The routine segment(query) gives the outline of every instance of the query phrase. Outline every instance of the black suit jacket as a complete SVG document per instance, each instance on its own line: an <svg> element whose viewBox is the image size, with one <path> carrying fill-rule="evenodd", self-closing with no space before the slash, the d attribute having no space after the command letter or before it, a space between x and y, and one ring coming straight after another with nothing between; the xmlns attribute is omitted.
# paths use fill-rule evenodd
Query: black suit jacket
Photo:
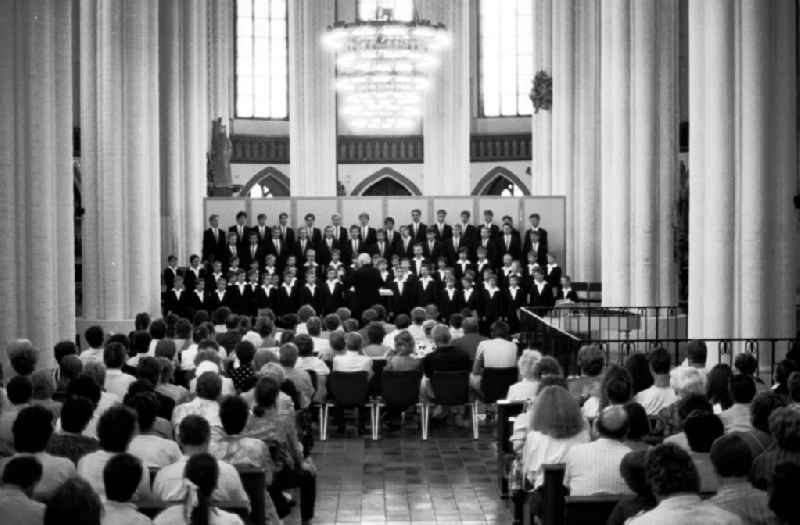
<svg viewBox="0 0 800 525"><path fill-rule="evenodd" d="M546 282L540 294L539 290L535 283L532 283L530 287L530 297L529 301L531 306L539 310L535 310L536 315L541 315L546 312L548 308L552 307L555 303L555 299L552 287L548 284Z"/></svg>
<svg viewBox="0 0 800 525"><path fill-rule="evenodd" d="M334 287L332 293L326 281L318 286L320 290L322 306L321 312L325 314L333 313L344 304L344 287L341 283L337 282Z"/></svg>
<svg viewBox="0 0 800 525"><path fill-rule="evenodd" d="M417 279L417 283L416 300L417 306L421 306L424 307L430 304L438 304L438 300L439 296L437 283L432 277L427 286L423 288L423 284L421 279Z"/></svg>
<svg viewBox="0 0 800 525"><path fill-rule="evenodd" d="M209 228L204 231L202 249L202 258L207 261L220 260L221 255L224 253L226 244L226 232L222 229L218 227L218 235L216 239L212 228Z"/></svg>
<svg viewBox="0 0 800 525"><path fill-rule="evenodd" d="M548 249L548 236L547 231L540 227L538 230L540 243L544 244L545 248ZM531 241L532 228L528 228L525 232L525 238L524 243L523 250L527 251L530 247Z"/></svg>
<svg viewBox="0 0 800 525"><path fill-rule="evenodd" d="M265 255L270 254L274 255L276 260L275 264L278 269L282 270L285 263L286 259L290 253L293 253L294 248L293 244L288 244L282 241L281 241L278 249L272 239L266 240L265 250Z"/></svg>
<svg viewBox="0 0 800 525"><path fill-rule="evenodd" d="M401 314L409 314L411 310L417 305L417 281L409 275L403 285L402 293L399 285L396 281L391 283L391 288L394 294L390 301L391 309L395 316Z"/></svg>
<svg viewBox="0 0 800 525"><path fill-rule="evenodd" d="M295 238L295 234L294 230L290 227L286 226L284 231L282 231L281 236L283 242L291 246L294 245ZM276 226L280 229L282 227Z"/></svg>
<svg viewBox="0 0 800 525"><path fill-rule="evenodd" d="M424 257L430 261L431 263L435 263L439 256L446 256L446 250L444 246L440 241L436 240L434 242L433 248L429 247L429 242L426 240L423 244L423 253Z"/></svg>
<svg viewBox="0 0 800 525"><path fill-rule="evenodd" d="M235 224L228 228L228 233L233 232L237 233L237 244L242 248L246 247L248 243L248 237L250 230L250 226L244 224L240 233L239 230L239 225Z"/></svg>
<svg viewBox="0 0 800 525"><path fill-rule="evenodd" d="M357 247L355 252L352 245L352 239L348 239L346 243L341 246L341 259L348 267L351 262L353 257L361 253L369 253L369 247L364 241L360 240L357 241Z"/></svg>
<svg viewBox="0 0 800 525"><path fill-rule="evenodd" d="M390 234L387 230L386 235L386 239L389 244L393 246L397 244L396 243L401 238L400 234L397 230L393 230Z"/></svg>
<svg viewBox="0 0 800 525"><path fill-rule="evenodd" d="M334 236L339 242L341 244L346 241L349 237L348 229L343 226L335 227L337 226L331 226L334 230Z"/></svg>
<svg viewBox="0 0 800 525"><path fill-rule="evenodd" d="M439 290L439 298L438 307L440 314L440 320L445 323L449 322L449 317L455 313L460 313L463 306L463 295L459 289L453 288L452 300L449 294L445 286L445 288Z"/></svg>
<svg viewBox="0 0 800 525"><path fill-rule="evenodd" d="M393 252L392 244L383 240L383 246L382 250L377 241L371 245L370 250L370 254L374 256L379 256L387 260L390 260Z"/></svg>
<svg viewBox="0 0 800 525"><path fill-rule="evenodd" d="M398 254L401 258L405 257L410 259L413 254L413 247L415 243L413 236L412 238L410 235L406 244L402 238L403 237L398 237L394 249L394 253Z"/></svg>
<svg viewBox="0 0 800 525"><path fill-rule="evenodd" d="M424 242L426 238L427 227L424 223L420 222L416 234L414 233L413 223L409 224L408 227L409 231L409 235L417 242Z"/></svg>
<svg viewBox="0 0 800 525"><path fill-rule="evenodd" d="M300 304L303 305L307 304L312 306L316 312L323 312L324 297L321 289L327 285L316 284L313 293L308 286L304 284L300 291Z"/></svg>
<svg viewBox="0 0 800 525"><path fill-rule="evenodd" d="M306 238L305 247L301 246L301 240L299 239L296 240L293 247L293 254L296 256L298 265L302 264L305 259L306 252L311 249L315 249L316 248L313 242L310 238Z"/></svg>
<svg viewBox="0 0 800 525"><path fill-rule="evenodd" d="M508 245L506 245L506 241L505 234L501 233L497 240L497 244L500 248L499 252L501 257L507 253L511 255L513 259L518 260L521 258L521 248L519 236L511 233Z"/></svg>
<svg viewBox="0 0 800 525"><path fill-rule="evenodd" d="M205 269L199 266L197 274L190 268L187 268L183 275L184 279L184 283L187 290L193 291L196 287L197 282L201 280L206 281L207 279L207 273Z"/></svg>
<svg viewBox="0 0 800 525"><path fill-rule="evenodd" d="M277 293L277 288L258 286L254 291L254 296L253 298L256 311L267 308L271 309L275 312L275 308Z"/></svg>
<svg viewBox="0 0 800 525"><path fill-rule="evenodd" d="M351 285L354 289L353 316L358 319L364 309L369 308L380 301L379 290L381 279L380 273L376 268L371 265L364 265L351 273L347 280L348 289Z"/></svg>
<svg viewBox="0 0 800 525"><path fill-rule="evenodd" d="M449 224L444 224L441 230L438 222L434 222L431 226L428 227L428 230L433 230L436 234L436 239L440 241L445 241L451 237L453 233L452 228Z"/></svg>
<svg viewBox="0 0 800 525"><path fill-rule="evenodd" d="M172 313L180 317L187 318L191 318L190 309L190 303L191 299L189 295L190 292L183 290L178 298L174 290L170 289L165 292L164 297L164 316Z"/></svg>
<svg viewBox="0 0 800 525"><path fill-rule="evenodd" d="M457 239L454 236L441 243L445 249L446 256L448 260L448 265L452 266L458 259L458 253L463 249L467 249L468 255L468 259L473 259L474 255L472 252L472 246L470 241L463 235Z"/></svg>
<svg viewBox="0 0 800 525"><path fill-rule="evenodd" d="M300 306L300 298L299 287L296 282L288 292L286 288L282 283L277 289L275 301L276 309L280 316L289 313L296 313Z"/></svg>
<svg viewBox="0 0 800 525"><path fill-rule="evenodd" d="M173 269L168 267L163 270L162 277L162 283L166 290L171 290L174 286L175 277L178 275L178 268Z"/></svg>
<svg viewBox="0 0 800 525"><path fill-rule="evenodd" d="M576 291L572 289L565 293L565 291L562 287L562 289L558 289L556 297L557 300L570 300L574 302L578 302L580 301Z"/></svg>
<svg viewBox="0 0 800 525"><path fill-rule="evenodd" d="M323 265L327 265L331 261L332 253L333 249L340 249L340 245L339 241L335 238L331 241L331 246L329 247L326 239L324 237L317 247L317 262Z"/></svg>
<svg viewBox="0 0 800 525"><path fill-rule="evenodd" d="M495 267L499 266L502 255L495 239L490 237L487 241L485 247L487 251L487 258L491 263ZM476 253L479 247L483 246L483 241L479 240L475 247Z"/></svg>
<svg viewBox="0 0 800 525"><path fill-rule="evenodd" d="M259 269L264 265L264 258L266 254L264 245L258 243L254 245L247 243L240 255L241 265L244 268L249 268L250 264L255 261L259 263Z"/></svg>
<svg viewBox="0 0 800 525"><path fill-rule="evenodd" d="M372 227L368 227L366 237L363 231L363 227L359 225L359 235L363 243L365 243L368 247L375 243L377 239L376 234L376 230Z"/></svg>
<svg viewBox="0 0 800 525"><path fill-rule="evenodd" d="M562 271L560 266L556 266L550 270L545 277L545 280L554 288L560 288L560 280L562 276ZM548 272L546 265L543 269Z"/></svg>
<svg viewBox="0 0 800 525"><path fill-rule="evenodd" d="M313 227L313 228L309 230L308 238L312 241L313 246L316 248L323 237L321 230L317 227Z"/></svg>
<svg viewBox="0 0 800 525"><path fill-rule="evenodd" d="M489 230L491 239L496 239L500 235L501 231L498 225L494 223L490 223L492 224L488 226ZM481 223L478 228L478 234L477 238L481 237L480 236L480 229L486 226L486 223Z"/></svg>
<svg viewBox="0 0 800 525"><path fill-rule="evenodd" d="M483 288L480 292L478 305L479 315L480 318L490 323L505 316L506 312L505 299L503 292L498 287L491 297L487 289Z"/></svg>
<svg viewBox="0 0 800 525"><path fill-rule="evenodd" d="M464 225L463 223L459 223L462 227L462 236L467 239L468 244L473 245L476 243L479 237L479 231L477 227L471 224Z"/></svg>
<svg viewBox="0 0 800 525"><path fill-rule="evenodd" d="M471 361L467 353L452 346L441 346L423 358L422 365L424 373L429 378L437 371L462 371L471 369Z"/></svg>

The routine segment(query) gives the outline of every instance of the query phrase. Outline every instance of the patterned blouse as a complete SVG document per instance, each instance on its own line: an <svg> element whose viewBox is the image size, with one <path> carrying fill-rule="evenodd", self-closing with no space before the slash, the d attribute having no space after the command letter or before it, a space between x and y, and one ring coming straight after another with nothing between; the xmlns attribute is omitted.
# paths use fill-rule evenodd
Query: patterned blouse
<svg viewBox="0 0 800 525"><path fill-rule="evenodd" d="M272 454L275 470L280 471L286 468L292 470L300 468L303 460L302 449L294 426L274 407L265 411L262 416L251 415L245 428L241 435L264 441L272 448Z"/></svg>

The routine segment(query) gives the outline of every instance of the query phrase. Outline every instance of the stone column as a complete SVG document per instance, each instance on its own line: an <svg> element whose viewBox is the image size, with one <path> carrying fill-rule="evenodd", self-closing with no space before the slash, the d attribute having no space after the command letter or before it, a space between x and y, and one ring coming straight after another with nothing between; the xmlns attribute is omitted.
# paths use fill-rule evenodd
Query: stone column
<svg viewBox="0 0 800 525"><path fill-rule="evenodd" d="M335 196L337 175L336 131L335 57L320 45L320 36L327 27L335 21L335 0L294 0L289 2L289 116L291 196Z"/></svg>
<svg viewBox="0 0 800 525"><path fill-rule="evenodd" d="M235 0L207 0L208 32L208 45L207 49L208 69L207 77L208 81L208 114L210 120L221 117L223 122L230 128L229 122L233 115L232 107L234 90L233 86L234 72L234 34Z"/></svg>
<svg viewBox="0 0 800 525"><path fill-rule="evenodd" d="M604 145L601 165L603 181L602 197L603 215L603 303L610 306L638 305L642 306L673 305L675 300L677 273L672 246L672 217L675 200L678 150L677 143L677 30L678 0L616 0L603 4L603 56L602 91L606 105L601 124Z"/></svg>
<svg viewBox="0 0 800 525"><path fill-rule="evenodd" d="M452 45L441 52L439 68L432 74L430 90L426 93L423 121L424 146L423 191L424 195L469 195L471 190L469 173L470 153L470 128L471 124L470 105L470 0L423 0L420 4L420 17L445 25L452 38Z"/></svg>
<svg viewBox="0 0 800 525"><path fill-rule="evenodd" d="M553 180L552 163L552 110L541 110L532 115L532 153L531 186L533 195L552 195ZM553 0L533 0L533 44L534 76L540 71L546 71L552 78L553 66L552 36L553 32Z"/></svg>
<svg viewBox="0 0 800 525"><path fill-rule="evenodd" d="M0 296L0 348L4 349L8 341L20 337L30 338L40 350L39 367L53 366L52 347L58 340L75 338L74 226L72 148L71 3L42 0L1 0L0 5L0 115L0 172L2 190L0 194L0 218L6 226L0 257Z"/></svg>
<svg viewBox="0 0 800 525"><path fill-rule="evenodd" d="M161 176L162 254L176 254L181 264L187 264L190 253L199 253L203 227L202 207L206 189L206 156L209 141L210 119L208 115L207 0L171 0L159 3L160 126L161 130Z"/></svg>
<svg viewBox="0 0 800 525"><path fill-rule="evenodd" d="M796 4L790 0L760 2L756 0L712 1L690 4L690 106L692 132L690 136L690 249L689 336L711 338L738 337L792 337L795 333L794 291L797 281L793 263L795 255L796 215L793 206L797 161L796 138ZM761 365L767 365L770 357L763 352Z"/></svg>
<svg viewBox="0 0 800 525"><path fill-rule="evenodd" d="M84 260L84 316L87 322L98 321L125 329L138 311L160 316L159 279L161 264L161 229L159 209L159 120L158 1L80 0L80 59L82 154L85 216L83 256Z"/></svg>

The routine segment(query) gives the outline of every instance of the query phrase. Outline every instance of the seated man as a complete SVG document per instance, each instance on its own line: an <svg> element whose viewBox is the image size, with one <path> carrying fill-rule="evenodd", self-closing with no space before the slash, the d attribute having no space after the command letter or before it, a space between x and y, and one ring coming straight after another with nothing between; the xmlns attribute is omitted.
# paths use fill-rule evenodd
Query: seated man
<svg viewBox="0 0 800 525"><path fill-rule="evenodd" d="M299 409L304 409L308 407L314 395L315 390L310 377L307 371L295 366L298 359L298 347L293 343L286 343L281 346L279 352L280 358L280 363L283 367L286 375L286 379L292 382L301 396L301 404Z"/></svg>
<svg viewBox="0 0 800 525"><path fill-rule="evenodd" d="M156 467L163 467L181 459L181 452L177 444L170 439L166 439L153 432L153 425L156 419L158 405L158 401L152 392L142 392L126 398L126 404L136 412L138 424L138 432L128 446L128 452L140 460L147 468Z"/></svg>
<svg viewBox="0 0 800 525"><path fill-rule="evenodd" d="M671 358L668 351L662 347L658 347L651 351L648 356L649 366L651 374L653 378L653 385L648 388L637 393L634 398L635 401L643 406L648 415L656 415L662 409L676 402L678 398L670 384L670 373Z"/></svg>
<svg viewBox="0 0 800 525"><path fill-rule="evenodd" d="M596 420L595 427L598 439L592 442L574 445L567 453L564 485L569 488L571 496L585 496L603 493L614 494L630 494L631 492L620 473L620 464L624 456L632 450L623 442L630 426L627 413L622 405L612 405L601 411Z"/></svg>
<svg viewBox="0 0 800 525"><path fill-rule="evenodd" d="M183 457L178 461L159 470L153 482L153 494L156 498L166 501L173 501L182 500L186 493L186 486L183 480L183 475L188 459L195 454L208 453L211 436L211 429L207 420L198 415L188 415L181 420L178 430L178 441L183 452ZM219 474L219 481L211 499L221 501L249 502L249 498L244 490L238 471L228 463L218 460Z"/></svg>
<svg viewBox="0 0 800 525"><path fill-rule="evenodd" d="M109 459L103 470L103 478L106 491L106 497L103 501L103 518L102 525L115 525L119 524L132 525L147 525L152 522L148 517L140 513L131 501L134 497L143 475L148 475L148 471L142 468L142 462L131 454L121 453Z"/></svg>
<svg viewBox="0 0 800 525"><path fill-rule="evenodd" d="M88 482L101 498L105 496L104 468L110 459L118 454L125 453L136 431L136 415L128 407L117 405L108 409L99 419L97 431L101 449L83 456L77 465L77 474ZM149 474L145 466L141 465L142 476L137 487L135 499L140 500L149 496L150 481Z"/></svg>
<svg viewBox="0 0 800 525"><path fill-rule="evenodd" d="M420 394L422 399L435 404L436 400L431 384L431 379L435 372L469 371L471 366L471 362L467 353L450 345L451 340L450 331L446 325L438 324L432 330L432 336L435 349L423 358L422 365L424 375L421 381ZM461 414L457 412L456 424L460 426L464 423L461 419Z"/></svg>
<svg viewBox="0 0 800 525"><path fill-rule="evenodd" d="M481 387L481 378L484 368L512 368L516 367L517 356L518 352L517 345L508 339L509 335L509 327L507 323L501 320L492 322L491 331L492 338L481 342L477 348L477 352L470 379L471 387L480 393Z"/></svg>
<svg viewBox="0 0 800 525"><path fill-rule="evenodd" d="M53 431L52 413L44 407L32 406L21 410L17 416L13 426L14 446L17 452L13 457L5 459L0 465L0 471L3 471L7 464L15 458L20 457L32 457L40 462L42 469L42 475L34 489L34 496L40 500L49 498L63 482L75 475L75 465L67 458L54 456L44 451Z"/></svg>
<svg viewBox="0 0 800 525"><path fill-rule="evenodd" d="M665 444L656 447L648 453L645 470L648 483L659 505L651 510L638 515L627 523L630 525L743 525L742 521L735 515L701 499L699 492L699 476L689 454L675 445Z"/></svg>
<svg viewBox="0 0 800 525"><path fill-rule="evenodd" d="M684 429L689 447L689 454L698 473L701 492L715 492L717 488L717 477L712 466L709 453L713 442L723 434L723 427L719 418L711 412L696 410L689 414L684 423Z"/></svg>
<svg viewBox="0 0 800 525"><path fill-rule="evenodd" d="M718 414L724 425L726 433L735 432L748 432L752 430L750 405L756 393L756 384L752 377L742 374L731 376L730 383L730 390L734 403L731 407Z"/></svg>
<svg viewBox="0 0 800 525"><path fill-rule="evenodd" d="M65 401L61 412L60 423L61 429L52 435L47 446L47 452L57 456L67 457L75 464L85 455L99 449L99 442L94 438L82 434L93 416L93 403L88 399L81 396L72 396Z"/></svg>
<svg viewBox="0 0 800 525"><path fill-rule="evenodd" d="M3 516L3 523L7 525L20 525L39 524L43 522L45 508L44 504L33 499L34 488L39 482L42 476L42 466L36 458L28 456L20 456L12 459L8 462L3 473L0 489L0 516Z"/></svg>

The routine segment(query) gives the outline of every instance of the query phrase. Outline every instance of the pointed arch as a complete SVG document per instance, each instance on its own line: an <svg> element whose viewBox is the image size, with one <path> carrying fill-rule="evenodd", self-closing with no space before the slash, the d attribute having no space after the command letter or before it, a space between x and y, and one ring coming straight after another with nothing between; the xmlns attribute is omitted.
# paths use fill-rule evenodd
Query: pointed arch
<svg viewBox="0 0 800 525"><path fill-rule="evenodd" d="M390 167L384 167L367 177L357 184L351 193L352 196L359 196L364 194L370 187L384 179L388 179L406 188L411 196L421 196L423 192L409 179Z"/></svg>
<svg viewBox="0 0 800 525"><path fill-rule="evenodd" d="M243 186L238 195L246 197L249 196L251 189L256 185L266 182L278 191L273 191L273 195L278 196L290 196L290 178L283 173L272 166L268 166L257 173Z"/></svg>
<svg viewBox="0 0 800 525"><path fill-rule="evenodd" d="M481 178L472 191L472 195L485 195L487 190L491 187L493 183L499 179L504 179L520 188L524 196L530 196L530 192L527 185L516 175L508 169L501 166L496 166L490 170Z"/></svg>

